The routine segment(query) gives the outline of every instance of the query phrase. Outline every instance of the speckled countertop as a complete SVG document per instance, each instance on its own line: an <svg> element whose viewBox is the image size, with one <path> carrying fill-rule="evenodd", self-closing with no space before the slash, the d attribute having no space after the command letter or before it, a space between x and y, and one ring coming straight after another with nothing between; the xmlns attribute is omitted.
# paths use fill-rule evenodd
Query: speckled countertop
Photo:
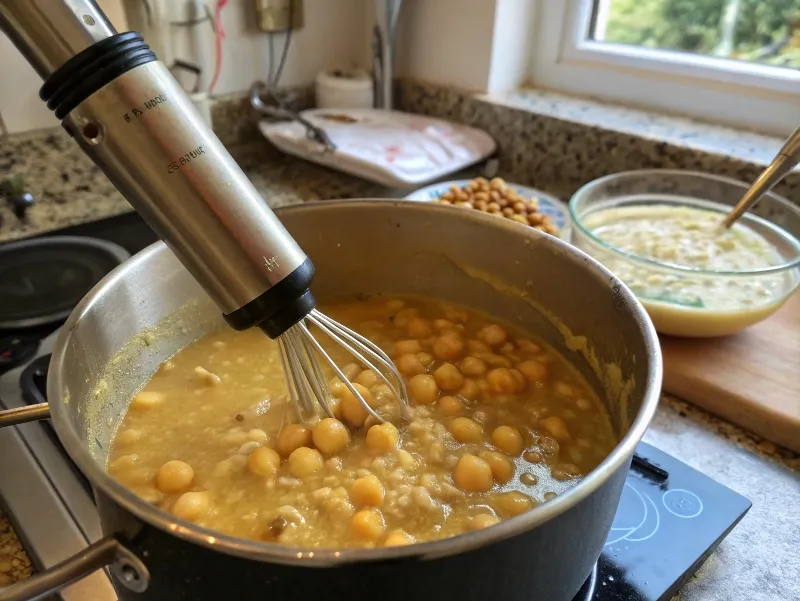
<svg viewBox="0 0 800 601"><path fill-rule="evenodd" d="M800 458L682 401L664 395L646 440L752 500L754 506L680 594L682 601L726 601L732 599L763 601L800 599L800 516L796 509L800 504ZM0 179L7 173L24 173L28 189L37 199L37 203L23 223L0 201L0 243L133 210L130 206L62 132L52 131L0 140ZM226 139L234 155L260 192L275 207L315 199L396 196L400 193L277 154L243 128L244 138ZM506 114L497 115L505 105L524 102L518 98L483 100L460 99L449 93L404 83L401 92L406 104L424 112L461 117L502 127L514 118ZM534 175L524 168L523 151L515 147L501 162L501 174L514 181L531 184L564 197L580 184L573 168L563 162L557 171L548 165ZM0 516L0 585L30 572L30 565L5 520ZM724 158L713 164L714 148L701 158L690 159L711 170L744 178L755 171L775 140L753 140L765 144L751 151L759 156ZM627 152L607 159L613 163L598 165L596 161L585 167L593 178L594 172L624 169ZM789 181L782 191L791 197L796 195L796 181ZM557 129L541 136L556 135L564 116L559 116L557 125L536 126ZM479 109L478 102L485 103L487 114L468 116ZM668 162L668 166L683 167L686 160ZM567 124L571 129L579 118Z"/></svg>

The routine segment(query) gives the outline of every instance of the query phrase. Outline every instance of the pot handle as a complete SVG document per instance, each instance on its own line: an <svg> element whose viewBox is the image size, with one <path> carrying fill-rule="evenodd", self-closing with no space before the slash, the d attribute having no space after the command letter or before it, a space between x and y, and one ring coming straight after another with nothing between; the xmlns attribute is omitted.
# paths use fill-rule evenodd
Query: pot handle
<svg viewBox="0 0 800 601"><path fill-rule="evenodd" d="M137 556L121 544L114 535L109 535L94 543L81 552L58 564L40 574L21 582L0 590L0 601L35 601L56 593L68 585L79 580L97 570L109 566L112 572L123 586L137 593L144 592L148 587L150 578L148 570Z"/></svg>
<svg viewBox="0 0 800 601"><path fill-rule="evenodd" d="M0 411L0 428L35 421L46 419L50 417L49 405L45 402L18 408Z"/></svg>

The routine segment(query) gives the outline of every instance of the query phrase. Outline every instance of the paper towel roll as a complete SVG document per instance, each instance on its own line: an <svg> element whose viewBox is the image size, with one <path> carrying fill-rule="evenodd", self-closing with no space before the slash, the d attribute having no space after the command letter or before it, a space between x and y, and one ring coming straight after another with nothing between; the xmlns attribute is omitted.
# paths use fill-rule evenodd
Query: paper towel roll
<svg viewBox="0 0 800 601"><path fill-rule="evenodd" d="M339 109L352 108L373 108L373 83L371 77L363 70L336 70L335 71L321 72L316 76L316 108L335 108Z"/></svg>

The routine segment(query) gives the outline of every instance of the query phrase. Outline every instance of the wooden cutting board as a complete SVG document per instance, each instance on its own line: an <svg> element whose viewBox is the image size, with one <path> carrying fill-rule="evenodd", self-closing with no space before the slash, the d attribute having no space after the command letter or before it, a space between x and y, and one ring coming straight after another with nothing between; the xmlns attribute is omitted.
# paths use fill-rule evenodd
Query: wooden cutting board
<svg viewBox="0 0 800 601"><path fill-rule="evenodd" d="M713 339L695 339L660 337L664 358L664 390L782 446L800 453L800 293L795 293L779 311L768 319L735 336Z"/></svg>

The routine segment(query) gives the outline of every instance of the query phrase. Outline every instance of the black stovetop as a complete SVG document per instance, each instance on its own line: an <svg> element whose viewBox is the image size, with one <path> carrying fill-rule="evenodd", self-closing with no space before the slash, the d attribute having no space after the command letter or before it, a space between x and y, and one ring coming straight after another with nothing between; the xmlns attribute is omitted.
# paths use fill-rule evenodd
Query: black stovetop
<svg viewBox="0 0 800 601"><path fill-rule="evenodd" d="M637 449L612 528L596 568L574 601L667 601L674 596L752 505L748 500L672 457L645 443L641 443ZM96 237L117 243L133 254L155 241L157 237L136 213L119 216L46 234ZM36 360L23 374L21 383L26 401L32 403L45 401L47 356ZM54 330L56 326L25 334L39 340Z"/></svg>

